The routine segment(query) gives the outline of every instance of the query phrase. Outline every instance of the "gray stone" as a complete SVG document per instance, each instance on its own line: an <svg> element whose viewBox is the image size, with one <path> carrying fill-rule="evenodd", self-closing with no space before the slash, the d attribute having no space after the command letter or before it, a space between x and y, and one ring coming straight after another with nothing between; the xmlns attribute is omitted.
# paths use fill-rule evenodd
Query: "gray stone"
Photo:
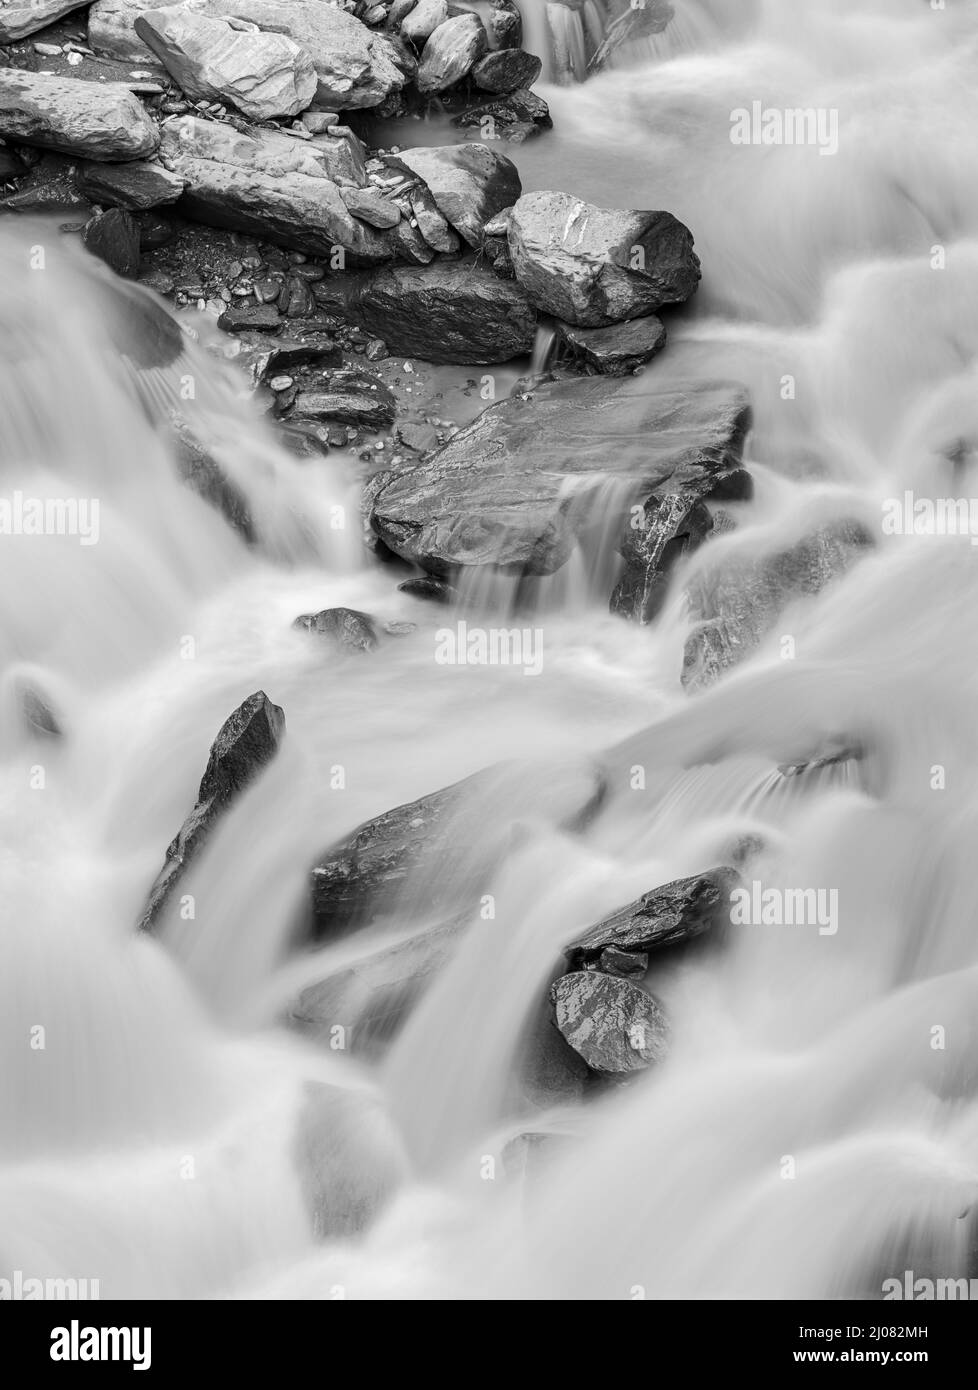
<svg viewBox="0 0 978 1390"><path fill-rule="evenodd" d="M282 709L271 702L263 691L258 691L243 702L227 719L212 745L194 808L167 850L164 866L153 885L139 926L141 930L152 930L187 866L198 853L219 818L253 781L279 749L286 721Z"/></svg>
<svg viewBox="0 0 978 1390"><path fill-rule="evenodd" d="M83 6L87 0L6 0L0 10L0 44L11 44L44 28Z"/></svg>
<svg viewBox="0 0 978 1390"><path fill-rule="evenodd" d="M159 142L156 127L137 98L123 84L89 82L12 69L0 69L0 137L19 143L41 147L94 160L115 161L139 159L154 152Z"/></svg>
<svg viewBox="0 0 978 1390"><path fill-rule="evenodd" d="M419 0L400 23L400 34L405 40L419 47L429 38L433 31L447 20L449 12L448 0Z"/></svg>
<svg viewBox="0 0 978 1390"><path fill-rule="evenodd" d="M452 117L452 124L461 129L477 131L480 136L519 144L552 128L553 123L547 103L535 93L524 87L510 93L467 107Z"/></svg>
<svg viewBox="0 0 978 1390"><path fill-rule="evenodd" d="M297 617L291 626L295 629L328 637L343 649L353 652L364 653L372 651L376 648L378 640L375 622L368 614L345 608L333 608Z"/></svg>
<svg viewBox="0 0 978 1390"><path fill-rule="evenodd" d="M557 324L558 342L594 370L604 375L615 376L625 375L653 358L664 348L667 336L665 327L655 315L648 316L599 328L582 328L562 323Z"/></svg>
<svg viewBox="0 0 978 1390"><path fill-rule="evenodd" d="M119 275L128 278L135 278L139 268L140 242L138 227L128 212L115 208L93 216L83 229L82 241L88 251L100 259Z"/></svg>
<svg viewBox="0 0 978 1390"><path fill-rule="evenodd" d="M285 35L235 27L222 18L210 18L176 4L137 16L134 29L187 95L195 100L228 101L254 120L264 120L279 116L295 116L311 103L319 83L309 54Z"/></svg>
<svg viewBox="0 0 978 1390"><path fill-rule="evenodd" d="M651 313L664 305L684 301L698 287L700 268L689 230L669 213L602 209L564 193L538 192L522 196L512 210L507 234L516 277L537 307L577 326L598 327Z"/></svg>
<svg viewBox="0 0 978 1390"><path fill-rule="evenodd" d="M82 165L79 171L79 190L93 203L135 211L173 203L181 196L185 186L183 179L156 163L140 162L109 164L93 162Z"/></svg>
<svg viewBox="0 0 978 1390"><path fill-rule="evenodd" d="M645 1069L663 1060L666 1054L668 1033L664 1014L652 996L625 979L594 971L582 971L561 976L550 988L556 1026L568 1043L583 1059L591 1070L601 1075L622 1076Z"/></svg>
<svg viewBox="0 0 978 1390"><path fill-rule="evenodd" d="M365 372L344 371L332 373L321 385L299 392L289 415L289 419L335 420L369 430L379 430L389 426L393 421L396 411L396 400L387 386L377 378Z"/></svg>
<svg viewBox="0 0 978 1390"><path fill-rule="evenodd" d="M379 229L393 228L401 219L400 209L391 201L370 188L360 188L340 187L340 194L347 207L354 216Z"/></svg>
<svg viewBox="0 0 978 1390"><path fill-rule="evenodd" d="M451 226L475 249L482 244L486 224L521 196L521 183L516 166L506 157L477 142L451 146L410 148L388 158L388 164L423 179L439 210Z"/></svg>
<svg viewBox="0 0 978 1390"><path fill-rule="evenodd" d="M446 90L458 83L485 53L488 45L486 31L479 18L472 14L462 14L448 19L437 27L428 39L423 50L416 80L418 92L429 96Z"/></svg>
<svg viewBox="0 0 978 1390"><path fill-rule="evenodd" d="M433 573L449 573L457 567L492 565L520 573L549 574L561 567L573 553L578 534L593 522L593 500L612 478L620 481L620 530L626 532L633 507L651 497L692 489L699 496L710 496L738 467L750 413L744 388L728 383L680 383L656 392L641 378L618 381L597 377L541 385L529 399L511 398L488 408L444 447L412 468L391 477L374 498L371 526L390 549ZM606 519L602 530L614 538L614 518Z"/></svg>
<svg viewBox="0 0 978 1390"><path fill-rule="evenodd" d="M486 55L472 68L472 77L477 87L494 94L507 94L522 88L529 88L540 76L542 69L541 59L520 49L500 49Z"/></svg>

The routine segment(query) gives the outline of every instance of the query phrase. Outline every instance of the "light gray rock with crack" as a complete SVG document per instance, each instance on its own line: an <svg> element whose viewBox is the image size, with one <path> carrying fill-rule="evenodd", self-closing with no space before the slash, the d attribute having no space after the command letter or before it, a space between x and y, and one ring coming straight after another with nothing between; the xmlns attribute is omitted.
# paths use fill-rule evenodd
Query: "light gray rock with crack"
<svg viewBox="0 0 978 1390"><path fill-rule="evenodd" d="M12 43L37 32L83 6L87 0L16 0L0 5L0 44Z"/></svg>
<svg viewBox="0 0 978 1390"><path fill-rule="evenodd" d="M153 153L159 144L158 130L137 98L121 83L102 84L10 69L0 70L0 138L96 160L115 161L139 159Z"/></svg>

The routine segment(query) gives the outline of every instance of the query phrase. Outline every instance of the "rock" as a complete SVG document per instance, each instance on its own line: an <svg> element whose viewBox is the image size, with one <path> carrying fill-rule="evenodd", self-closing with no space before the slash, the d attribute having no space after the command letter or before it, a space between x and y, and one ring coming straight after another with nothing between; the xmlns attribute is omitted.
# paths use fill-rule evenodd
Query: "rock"
<svg viewBox="0 0 978 1390"><path fill-rule="evenodd" d="M844 520L826 525L776 554L758 558L747 556L723 560L699 577L689 588L690 614L695 626L686 643L682 681L687 688L696 689L713 683L722 673L754 652L774 627L786 605L818 593L835 578L847 572L874 544L870 532L858 521Z"/></svg>
<svg viewBox="0 0 978 1390"><path fill-rule="evenodd" d="M175 117L163 123L162 152L173 172L186 180L187 187L179 209L194 220L252 233L330 260L337 247L342 247L351 264L371 264L393 258L395 232L380 232L351 214L327 170L328 154L317 147L317 140L300 142L275 131L256 128L244 135L232 126L194 118Z"/></svg>
<svg viewBox="0 0 978 1390"><path fill-rule="evenodd" d="M564 323L557 323L558 342L596 371L604 375L617 376L625 375L651 359L666 345L666 328L654 314L645 317L600 328L580 328Z"/></svg>
<svg viewBox="0 0 978 1390"><path fill-rule="evenodd" d="M508 94L471 106L452 117L452 124L461 129L473 129L486 138L502 139L517 145L552 128L553 122L546 102L530 90L522 88Z"/></svg>
<svg viewBox="0 0 978 1390"><path fill-rule="evenodd" d="M611 945L601 950L596 961L596 968L603 973L614 975L623 978L636 978L644 976L648 969L648 953L625 951Z"/></svg>
<svg viewBox="0 0 978 1390"><path fill-rule="evenodd" d="M694 488L647 499L640 513L633 513L631 525L623 534L618 550L624 561L622 576L611 595L610 609L622 616L644 624L651 622L660 612L666 597L672 570L679 559L694 550L713 532L714 522L709 510L700 499L700 490ZM730 474L724 489L729 501L739 490L745 499L751 495L752 485L748 474ZM640 515L641 525L634 524Z"/></svg>
<svg viewBox="0 0 978 1390"><path fill-rule="evenodd" d="M589 71L599 71L606 67L611 57L626 44L638 39L648 38L663 31L674 17L673 7L665 0L642 0L641 4L632 5L607 25L601 42L596 49L588 64Z"/></svg>
<svg viewBox="0 0 978 1390"><path fill-rule="evenodd" d="M228 476L225 470L204 447L183 421L174 420L175 459L180 476L187 485L209 505L221 512L232 527L249 544L256 543L257 535L247 498Z"/></svg>
<svg viewBox="0 0 978 1390"><path fill-rule="evenodd" d="M63 734L62 727L46 700L33 686L25 685L20 689L21 706L28 731L35 736L43 738L61 738Z"/></svg>
<svg viewBox="0 0 978 1390"><path fill-rule="evenodd" d="M751 412L744 389L730 383L680 383L660 392L649 388L642 377L618 381L597 377L541 384L529 399L511 398L491 406L439 450L415 466L389 478L372 503L371 527L391 550L431 573L447 574L459 567L491 564L516 573L549 574L560 568L573 553L578 535L594 524L594 500L614 478L621 484L614 506L620 514L601 517L601 532L613 543L616 525L625 533L633 507L653 496L689 490L699 498L721 494L729 479L742 474L739 463Z"/></svg>
<svg viewBox="0 0 978 1390"><path fill-rule="evenodd" d="M595 1073L621 1077L664 1060L667 1043L667 1026L661 1008L651 996L625 979L592 971L563 975L551 986L551 998L557 1027L567 1041Z"/></svg>
<svg viewBox="0 0 978 1390"><path fill-rule="evenodd" d="M398 423L396 432L398 440L403 446L417 453L425 453L435 447L438 442L436 427L428 423L408 421L403 421Z"/></svg>
<svg viewBox="0 0 978 1390"><path fill-rule="evenodd" d="M135 278L139 269L140 242L137 224L128 212L113 208L104 213L93 216L83 229L82 240L87 250L104 262L119 275L128 278Z"/></svg>
<svg viewBox="0 0 978 1390"><path fill-rule="evenodd" d="M431 576L422 576L407 580L398 585L399 591L407 594L411 597L440 604L451 604L457 596L456 590L443 581Z"/></svg>
<svg viewBox="0 0 978 1390"><path fill-rule="evenodd" d="M277 307L271 304L253 304L241 301L235 301L218 317L218 327L227 332L246 332L250 331L279 332L282 326L282 319Z"/></svg>
<svg viewBox="0 0 978 1390"><path fill-rule="evenodd" d="M248 117L257 120L296 115L312 102L318 83L311 56L284 34L234 28L226 20L209 18L177 4L138 15L134 29L188 96L195 100L229 101Z"/></svg>
<svg viewBox="0 0 978 1390"><path fill-rule="evenodd" d="M408 194L412 214L419 231L429 245L437 252L447 255L455 255L459 250L461 242L459 238L439 212L430 194L427 190L419 186Z"/></svg>
<svg viewBox="0 0 978 1390"><path fill-rule="evenodd" d="M369 952L360 959L302 991L291 1011L291 1020L313 1040L329 1047L337 1025L346 1028L348 1049L355 1055L378 1061L434 978L447 963L468 923L462 918L422 929L414 936Z"/></svg>
<svg viewBox="0 0 978 1390"><path fill-rule="evenodd" d="M337 112L377 106L405 85L406 78L395 61L392 49L385 36L371 31L355 17L327 0L203 0L196 12L213 18L236 17L257 24L265 33L285 35L312 57L318 81L315 97L317 105ZM149 51L135 32L136 17L155 8L144 0L96 0L89 15L89 39L95 51L114 58L144 60Z"/></svg>
<svg viewBox="0 0 978 1390"><path fill-rule="evenodd" d="M229 716L213 743L193 810L168 848L164 866L153 885L139 927L148 931L153 929L167 900L190 862L197 854L219 818L236 800L278 750L285 727L284 713L261 690L249 697Z"/></svg>
<svg viewBox="0 0 978 1390"><path fill-rule="evenodd" d="M27 172L27 167L16 153L12 150L0 145L0 185L7 184L24 176Z"/></svg>
<svg viewBox="0 0 978 1390"><path fill-rule="evenodd" d="M403 38L417 47L421 47L434 31L448 19L449 9L447 0L419 0L401 22L400 33Z"/></svg>
<svg viewBox="0 0 978 1390"><path fill-rule="evenodd" d="M382 229L394 227L401 219L400 209L391 201L369 188L358 188L340 187L342 200L353 215L375 227Z"/></svg>
<svg viewBox="0 0 978 1390"><path fill-rule="evenodd" d="M690 231L669 213L604 210L563 193L539 192L521 197L512 210L507 234L515 275L536 307L577 326L598 327L651 313L664 305L684 301L695 290L701 276Z"/></svg>
<svg viewBox="0 0 978 1390"><path fill-rule="evenodd" d="M472 68L472 77L477 87L494 94L508 94L522 88L530 88L542 72L542 62L540 58L519 49L510 48L497 50L486 55Z"/></svg>
<svg viewBox="0 0 978 1390"><path fill-rule="evenodd" d="M319 366L339 366L342 361L342 353L333 337L323 332L309 332L293 339L277 338L268 344L271 352L270 368L275 371L288 371L314 362Z"/></svg>
<svg viewBox="0 0 978 1390"><path fill-rule="evenodd" d="M649 952L687 942L729 921L730 892L741 883L739 874L730 867L721 867L659 886L603 919L566 947L564 951L571 971L579 971L598 964L608 951L646 956Z"/></svg>
<svg viewBox="0 0 978 1390"><path fill-rule="evenodd" d="M11 44L44 28L83 6L87 0L6 0L0 11L0 44Z"/></svg>
<svg viewBox="0 0 978 1390"><path fill-rule="evenodd" d="M0 69L0 137L19 143L34 145L70 155L104 161L139 159L154 152L159 142L156 127L137 98L122 84L88 82L12 69Z"/></svg>
<svg viewBox="0 0 978 1390"><path fill-rule="evenodd" d="M359 323L370 332L382 336L392 353L438 363L482 364L508 361L531 350L535 336L536 315L518 287L466 262L443 262L426 269L396 267L375 272L359 285L350 306Z"/></svg>
<svg viewBox="0 0 978 1390"><path fill-rule="evenodd" d="M294 629L311 632L329 637L346 650L357 652L368 652L376 649L378 638L374 621L368 614L345 608L332 608L313 614L302 615L296 618L292 625Z"/></svg>
<svg viewBox="0 0 978 1390"><path fill-rule="evenodd" d="M152 212L138 212L133 215L138 227L140 242L140 248L143 253L167 245L173 238L176 232L173 224L164 217L154 216Z"/></svg>
<svg viewBox="0 0 978 1390"><path fill-rule="evenodd" d="M583 827L600 807L607 788L601 771L588 762L570 766L564 761L553 765L506 764L486 769L460 782L389 811L365 823L320 856L311 873L313 932L317 938L340 936L396 910L399 928L414 920L425 924L478 914L480 893L489 873L513 848L513 829L524 817L537 817L573 832ZM487 816L490 805L496 814Z"/></svg>
<svg viewBox="0 0 978 1390"><path fill-rule="evenodd" d="M521 196L521 183L516 166L506 157L476 142L452 146L410 148L388 158L390 165L421 178L428 188L437 207L450 225L474 248L481 247L486 224Z"/></svg>
<svg viewBox="0 0 978 1390"><path fill-rule="evenodd" d="M462 14L446 20L433 31L424 46L416 80L418 92L428 96L447 90L461 80L486 51L488 44L486 32L480 19L475 14Z"/></svg>
<svg viewBox="0 0 978 1390"><path fill-rule="evenodd" d="M316 312L316 301L312 290L308 282L298 276L290 276L285 282L279 298L279 309L289 318L305 318Z"/></svg>
<svg viewBox="0 0 978 1390"><path fill-rule="evenodd" d="M299 392L289 417L291 419L335 420L370 430L380 430L392 424L396 413L396 401L392 392L377 378L368 373L355 371L334 372L322 385Z"/></svg>
<svg viewBox="0 0 978 1390"><path fill-rule="evenodd" d="M108 164L91 162L82 165L79 171L79 189L91 202L132 211L143 210L175 202L183 193L184 181L158 164L143 162Z"/></svg>
<svg viewBox="0 0 978 1390"><path fill-rule="evenodd" d="M488 30L493 48L505 48L518 49L522 47L523 37L523 27L521 13L512 0L489 0L492 10L488 23Z"/></svg>

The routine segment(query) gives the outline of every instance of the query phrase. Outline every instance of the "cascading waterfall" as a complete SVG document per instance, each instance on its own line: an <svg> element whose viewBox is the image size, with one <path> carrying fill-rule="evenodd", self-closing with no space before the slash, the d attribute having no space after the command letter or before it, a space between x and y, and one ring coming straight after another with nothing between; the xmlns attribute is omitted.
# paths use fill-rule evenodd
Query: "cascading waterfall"
<svg viewBox="0 0 978 1390"><path fill-rule="evenodd" d="M546 664L537 679L504 667L437 667L431 650L445 613L421 612L361 550L354 458L297 462L280 449L200 324L181 338L144 292L112 280L46 223L4 228L0 425L5 495L98 500L100 539L0 537L0 902L0 1267L100 1279L103 1296L255 1296L441 1297L876 1297L887 1272L967 1271L978 1190L978 970L972 869L977 818L978 569L968 538L883 535L883 498L972 492L978 433L978 196L965 177L976 120L974 3L935 11L912 0L821 0L806 7L676 0L673 25L612 73L548 91L556 129L515 152L526 189L557 186L606 205L667 207L694 229L705 277L698 299L644 379L737 378L750 389L756 416L747 451L756 497L731 507L735 526L678 562L664 610L647 629L613 618L587 546L537 591L474 580L460 612L521 610L546 630ZM365 819L504 759L521 771L479 805L481 832L513 841L493 880L495 919L466 921L447 964L376 1066L318 1048L281 1022L296 990L418 926L420 888L378 929L297 955L291 949L314 856ZM749 873L769 885L827 885L838 892L840 930L751 925L654 977L673 1032L668 1062L586 1105L533 1106L515 1084L523 1040L564 945L589 924L658 884L724 861L746 840L756 845ZM710 568L776 555L820 525L853 518L873 535L864 557L817 595L794 595L747 660L708 690L681 689L689 591ZM186 880L198 911L151 941L132 930L164 848L188 811L212 738L230 710L258 688L287 711L283 752L224 818ZM839 151L731 145L729 112L752 102L839 107ZM178 478L171 439L175 409L210 446L247 502L258 533L250 546ZM338 604L419 625L366 661L336 657L290 630L295 614ZM567 827L542 798L514 820L514 786L539 783L542 758L569 770L597 760L611 790L594 823ZM301 1161L317 1114L322 1244L310 1231ZM562 10L586 47L597 6L525 5L530 50L549 11ZM65 732L51 739L24 712L29 687ZM590 501L597 533L622 503L612 484ZM788 773L839 746L864 754ZM372 1214L359 1233L342 1225L351 1206Z"/></svg>

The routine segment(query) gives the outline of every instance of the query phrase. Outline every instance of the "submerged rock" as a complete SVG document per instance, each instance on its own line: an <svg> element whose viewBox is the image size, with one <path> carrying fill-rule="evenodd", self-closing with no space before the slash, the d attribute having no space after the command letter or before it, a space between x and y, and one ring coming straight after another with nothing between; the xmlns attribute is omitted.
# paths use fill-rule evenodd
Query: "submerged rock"
<svg viewBox="0 0 978 1390"><path fill-rule="evenodd" d="M652 314L641 318L599 328L582 328L563 323L557 323L558 342L595 371L604 375L623 376L650 360L664 348L667 336L665 328L660 319Z"/></svg>
<svg viewBox="0 0 978 1390"><path fill-rule="evenodd" d="M0 70L0 137L84 158L107 161L139 159L154 152L159 142L158 130L137 98L123 84L89 82L7 68Z"/></svg>
<svg viewBox="0 0 978 1390"><path fill-rule="evenodd" d="M629 528L632 507L669 492L691 492L698 498L720 494L728 480L737 473L750 413L744 388L728 383L690 383L655 392L641 378L618 382L598 377L544 384L528 399L512 398L490 407L440 450L386 480L373 500L371 527L391 550L431 573L448 574L460 567L489 565L527 574L550 574L567 562L581 534L598 522L611 543ZM611 514L596 519L593 503L600 492ZM618 479L621 491L608 496L608 479Z"/></svg>
<svg viewBox="0 0 978 1390"><path fill-rule="evenodd" d="M174 420L174 433L177 468L184 482L206 502L224 515L229 524L249 544L255 543L257 535L247 498L227 474L225 470L203 446L184 422Z"/></svg>
<svg viewBox="0 0 978 1390"><path fill-rule="evenodd" d="M533 350L537 316L519 287L499 280L492 272L476 268L471 262L444 262L426 268L396 267L376 272L360 283L350 306L361 326L383 338L390 352L435 363L488 364L507 361Z"/></svg>
<svg viewBox="0 0 978 1390"><path fill-rule="evenodd" d="M688 591L692 621L699 621L687 640L681 681L688 689L697 689L715 682L725 670L751 655L771 632L784 608L790 603L817 594L835 578L847 572L874 545L872 535L859 521L845 520L828 524L791 546L764 558L742 555L724 558L695 580Z"/></svg>
<svg viewBox="0 0 978 1390"><path fill-rule="evenodd" d="M606 970L609 962L618 966L616 973L625 973L620 967L627 962L619 958L638 954L643 971L650 952L690 941L729 920L730 892L741 882L738 873L730 867L721 867L661 885L603 919L564 949L571 970L577 971L596 966Z"/></svg>
<svg viewBox="0 0 978 1390"><path fill-rule="evenodd" d="M213 743L193 810L167 849L165 863L153 885L138 928L147 931L153 930L161 912L188 865L200 850L218 819L249 785L278 751L285 728L284 711L270 701L263 691L258 691L243 702L227 719Z"/></svg>
<svg viewBox="0 0 978 1390"><path fill-rule="evenodd" d="M293 628L326 636L334 640L343 648L350 651L367 652L374 650L377 646L378 638L374 620L367 614L354 610L339 607L320 611L315 614L307 614L297 617L292 624Z"/></svg>
<svg viewBox="0 0 978 1390"><path fill-rule="evenodd" d="M553 124L547 103L535 93L524 87L510 93L467 107L452 118L452 124L461 129L472 129L487 138L501 139L512 143L519 144L552 128Z"/></svg>
<svg viewBox="0 0 978 1390"><path fill-rule="evenodd" d="M598 327L646 315L665 305L684 301L695 291L700 278L700 266L689 230L670 213L603 209L561 192L537 192L522 196L512 209L507 237L515 274L536 307L577 326Z"/></svg>
<svg viewBox="0 0 978 1390"><path fill-rule="evenodd" d="M140 239L138 226L130 214L117 208L112 208L105 212L93 216L83 229L82 240L87 250L100 259L119 275L126 278L135 278L139 271Z"/></svg>
<svg viewBox="0 0 978 1390"><path fill-rule="evenodd" d="M568 1043L583 1059L591 1070L602 1075L623 1076L646 1068L663 1060L667 1049L667 1024L660 1006L650 995L625 979L592 971L584 971L563 975L550 988L556 1026Z"/></svg>
<svg viewBox="0 0 978 1390"><path fill-rule="evenodd" d="M266 33L220 18L210 18L178 4L140 14L135 21L135 30L183 90L192 100L229 101L247 116L257 120L296 115L311 103L319 83L309 54L282 33Z"/></svg>

